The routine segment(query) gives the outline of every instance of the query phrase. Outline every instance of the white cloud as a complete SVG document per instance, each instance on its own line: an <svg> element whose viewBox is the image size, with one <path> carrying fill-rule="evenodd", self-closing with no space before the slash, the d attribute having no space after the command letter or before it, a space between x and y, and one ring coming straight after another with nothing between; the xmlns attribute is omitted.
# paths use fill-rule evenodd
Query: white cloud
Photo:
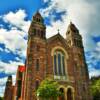
<svg viewBox="0 0 100 100"><path fill-rule="evenodd" d="M16 82L16 75L12 75L13 83L14 86Z"/></svg>
<svg viewBox="0 0 100 100"><path fill-rule="evenodd" d="M95 76L100 76L100 69L96 69L92 66L89 66L89 75L90 77Z"/></svg>
<svg viewBox="0 0 100 100"><path fill-rule="evenodd" d="M12 74L13 81L13 85L15 85L16 79L16 74L18 66L19 65L25 65L21 62L23 61L16 62L14 61L10 61L10 63L7 63L0 61L0 72L4 72L6 74L10 74L11 75ZM0 96L3 96L4 94L6 82L8 77L3 77L5 78L0 78Z"/></svg>
<svg viewBox="0 0 100 100"><path fill-rule="evenodd" d="M4 94L5 87L7 79L7 77L3 78L0 78L0 96L3 96Z"/></svg>
<svg viewBox="0 0 100 100"><path fill-rule="evenodd" d="M94 51L87 52L90 54L88 55L86 54L87 63L88 65L90 78L92 76L99 76L100 74L100 42L96 42L98 43L94 45L96 45L96 48L94 48Z"/></svg>
<svg viewBox="0 0 100 100"><path fill-rule="evenodd" d="M10 53L10 51L7 47L4 51L4 48L3 51L7 52L5 53Z"/></svg>
<svg viewBox="0 0 100 100"><path fill-rule="evenodd" d="M64 35L67 29L68 23L69 25L70 19L79 29L81 34L82 34L84 42L85 50L87 51L93 49L94 49L95 45L94 41L92 40L92 36L100 36L100 30L98 21L100 20L100 14L98 13L100 8L100 1L98 0L99 1L83 0L50 0L49 5L49 7L44 8L43 7L40 11L44 17L49 17L50 15L51 22L51 26L47 27L47 31L48 35L46 36L52 36L49 34L53 32L51 31L54 30L53 33L56 33L56 31L59 27L61 30L61 34L65 36L66 35ZM65 11L67 13L63 15L62 16L63 23L62 21L56 21L56 22L54 21L52 15L51 17L53 9L54 11L55 9L57 13L58 12Z"/></svg>
<svg viewBox="0 0 100 100"><path fill-rule="evenodd" d="M23 65L25 64L21 61L17 62L15 61L11 61L8 63L7 63L0 61L0 73L2 71L6 73L7 74L15 74L17 70L18 66L19 65Z"/></svg>
<svg viewBox="0 0 100 100"><path fill-rule="evenodd" d="M3 78L0 78L0 86L5 86L6 80L7 82L7 77Z"/></svg>
<svg viewBox="0 0 100 100"><path fill-rule="evenodd" d="M3 48L0 47L0 51L3 51Z"/></svg>
<svg viewBox="0 0 100 100"><path fill-rule="evenodd" d="M12 52L25 57L26 56L26 52L27 42L24 38L25 37L28 35L28 30L30 23L30 21L26 21L25 19L27 15L26 15L25 11L20 9L21 10L19 10L15 12L10 12L6 14L1 16L0 18L1 18L7 23L9 23L10 27L10 29L9 30L2 28L4 27L0 28L0 43L4 43L6 48L6 51L10 52L9 51L9 50L12 51Z"/></svg>
<svg viewBox="0 0 100 100"><path fill-rule="evenodd" d="M29 24L30 26L30 21L25 21L25 19L27 16L25 12L26 11L21 9L15 12L16 13L12 12L9 12L9 13L2 16L3 20L8 23L10 23L10 25L14 25L19 28L23 30L24 32L28 32Z"/></svg>
<svg viewBox="0 0 100 100"><path fill-rule="evenodd" d="M5 86L0 86L0 97L3 97L4 96Z"/></svg>
<svg viewBox="0 0 100 100"><path fill-rule="evenodd" d="M25 33L22 31L17 30L15 29L9 30L2 28L0 30L0 36L1 34L0 39L0 43L6 44L5 45L5 47L14 53L20 54L20 55L24 56L26 55L22 53L25 53L26 49L26 44L27 42L24 38ZM21 51L18 51L19 50Z"/></svg>
<svg viewBox="0 0 100 100"><path fill-rule="evenodd" d="M16 79L16 72L19 64L20 65L24 65L24 63L22 63L22 61L17 62L13 61L9 61L11 62L7 63L0 61L0 72L4 72L6 74L10 74L11 75L12 74L13 81L13 85L15 85ZM5 87L6 83L8 77L3 77L5 78L0 78L0 96L3 96L4 94Z"/></svg>
<svg viewBox="0 0 100 100"><path fill-rule="evenodd" d="M50 0L43 0L44 3L46 3Z"/></svg>
<svg viewBox="0 0 100 100"><path fill-rule="evenodd" d="M96 45L96 48L93 49L95 50L91 52L91 56L93 56L89 58L95 58L97 62L98 60L100 63L100 42L98 42L94 45ZM91 62L95 63L92 61L91 61Z"/></svg>
<svg viewBox="0 0 100 100"><path fill-rule="evenodd" d="M18 57L16 57L14 58L18 61L22 60Z"/></svg>
<svg viewBox="0 0 100 100"><path fill-rule="evenodd" d="M97 46L96 49L100 54L100 42L97 42Z"/></svg>

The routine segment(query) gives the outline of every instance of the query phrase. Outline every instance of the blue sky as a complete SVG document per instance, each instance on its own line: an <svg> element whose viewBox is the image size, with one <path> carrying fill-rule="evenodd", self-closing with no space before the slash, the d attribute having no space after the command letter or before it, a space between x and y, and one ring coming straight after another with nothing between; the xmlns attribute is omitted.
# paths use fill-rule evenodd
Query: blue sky
<svg viewBox="0 0 100 100"><path fill-rule="evenodd" d="M100 19L100 14L98 13L100 8L100 0L25 0L19 0L21 1L15 0L4 0L0 1L0 94L2 97L8 74L9 75L13 75L13 79L15 83L15 77L17 66L21 64L24 64L26 56L27 38L27 33L29 26L31 22L32 16L38 9L42 15L45 19L45 23L47 26L46 33L47 31L47 37L54 36L52 35L56 34L58 29L60 29L60 33L66 38L65 34L67 30L67 27L71 20L76 25L80 31L81 36L82 34L84 46L86 59L88 65L89 73L90 77L95 75L96 76L100 75L100 27L99 23Z"/></svg>

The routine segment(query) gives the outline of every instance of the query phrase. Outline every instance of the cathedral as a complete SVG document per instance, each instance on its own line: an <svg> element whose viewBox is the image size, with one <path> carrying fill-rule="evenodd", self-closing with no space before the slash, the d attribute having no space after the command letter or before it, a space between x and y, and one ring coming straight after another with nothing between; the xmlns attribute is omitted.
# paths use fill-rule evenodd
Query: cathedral
<svg viewBox="0 0 100 100"><path fill-rule="evenodd" d="M32 20L28 33L27 49L25 67L25 71L20 71L20 66L18 66L18 68L16 76L16 82L14 86L12 84L12 76L9 76L7 81L6 84L4 96L4 100L39 100L36 94L36 91L42 81L46 78L50 78L59 83L59 85L58 89L64 94L63 97L58 97L57 100L92 100L90 95L89 88L89 83L90 85L89 79L88 70L85 58L84 49L82 40L82 36L80 35L79 31L75 25L74 25L71 21L66 30L66 38L63 37L59 32L55 35L49 38L46 38L46 27L44 23L44 19L43 18L39 12L38 12L33 16Z"/></svg>

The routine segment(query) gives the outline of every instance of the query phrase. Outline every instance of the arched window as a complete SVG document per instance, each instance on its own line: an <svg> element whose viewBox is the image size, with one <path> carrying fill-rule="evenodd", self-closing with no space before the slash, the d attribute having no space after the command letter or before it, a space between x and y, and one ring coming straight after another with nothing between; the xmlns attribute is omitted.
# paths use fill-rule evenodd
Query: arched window
<svg viewBox="0 0 100 100"><path fill-rule="evenodd" d="M54 75L59 76L65 76L66 72L65 74L65 54L61 51L58 50L54 52Z"/></svg>
<svg viewBox="0 0 100 100"><path fill-rule="evenodd" d="M41 19L38 19L39 22L41 22Z"/></svg>
<svg viewBox="0 0 100 100"><path fill-rule="evenodd" d="M59 96L59 100L65 100L64 93L64 89L62 88L61 87L59 91L62 93L62 96Z"/></svg>
<svg viewBox="0 0 100 100"><path fill-rule="evenodd" d="M73 100L73 94L71 89L69 88L67 91L67 100Z"/></svg>
<svg viewBox="0 0 100 100"><path fill-rule="evenodd" d="M39 80L36 80L35 85L35 89L37 90L39 86Z"/></svg>

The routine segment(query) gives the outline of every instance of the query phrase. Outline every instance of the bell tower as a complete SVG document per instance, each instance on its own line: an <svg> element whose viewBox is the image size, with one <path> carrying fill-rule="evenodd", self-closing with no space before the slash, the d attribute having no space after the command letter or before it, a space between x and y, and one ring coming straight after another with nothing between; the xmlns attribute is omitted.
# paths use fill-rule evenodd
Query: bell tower
<svg viewBox="0 0 100 100"><path fill-rule="evenodd" d="M40 13L38 12L33 16L32 20L28 33L28 38L27 53L26 70L26 92L27 92L25 96L26 96L25 99L26 100L37 100L36 95L36 91L41 81L45 78L46 72L46 59L47 61L46 56L47 58L46 53L46 36L45 32L46 28L44 24L44 21Z"/></svg>
<svg viewBox="0 0 100 100"><path fill-rule="evenodd" d="M89 95L89 90L88 92L89 88L89 79L88 70L85 58L84 48L83 46L82 37L79 32L79 31L75 25L71 22L70 23L68 27L68 29L66 33L66 39L67 43L72 50L73 52L74 57L73 57L75 64L74 68L75 72L76 76L75 74L75 79L77 80L76 82L77 96L77 100L82 100L80 99L84 97L85 100L90 100ZM85 94L85 98L84 96ZM87 98L89 99L86 99Z"/></svg>
<svg viewBox="0 0 100 100"><path fill-rule="evenodd" d="M42 38L40 39L45 39L46 37L45 30L46 28L44 24L44 21L40 13L38 11L33 17L29 30L28 34L29 32L29 36L30 36L33 37L31 36Z"/></svg>
<svg viewBox="0 0 100 100"><path fill-rule="evenodd" d="M67 42L70 47L72 46L78 48L83 48L82 39L81 34L80 36L79 31L76 27L71 21L68 27L68 29L66 33Z"/></svg>

